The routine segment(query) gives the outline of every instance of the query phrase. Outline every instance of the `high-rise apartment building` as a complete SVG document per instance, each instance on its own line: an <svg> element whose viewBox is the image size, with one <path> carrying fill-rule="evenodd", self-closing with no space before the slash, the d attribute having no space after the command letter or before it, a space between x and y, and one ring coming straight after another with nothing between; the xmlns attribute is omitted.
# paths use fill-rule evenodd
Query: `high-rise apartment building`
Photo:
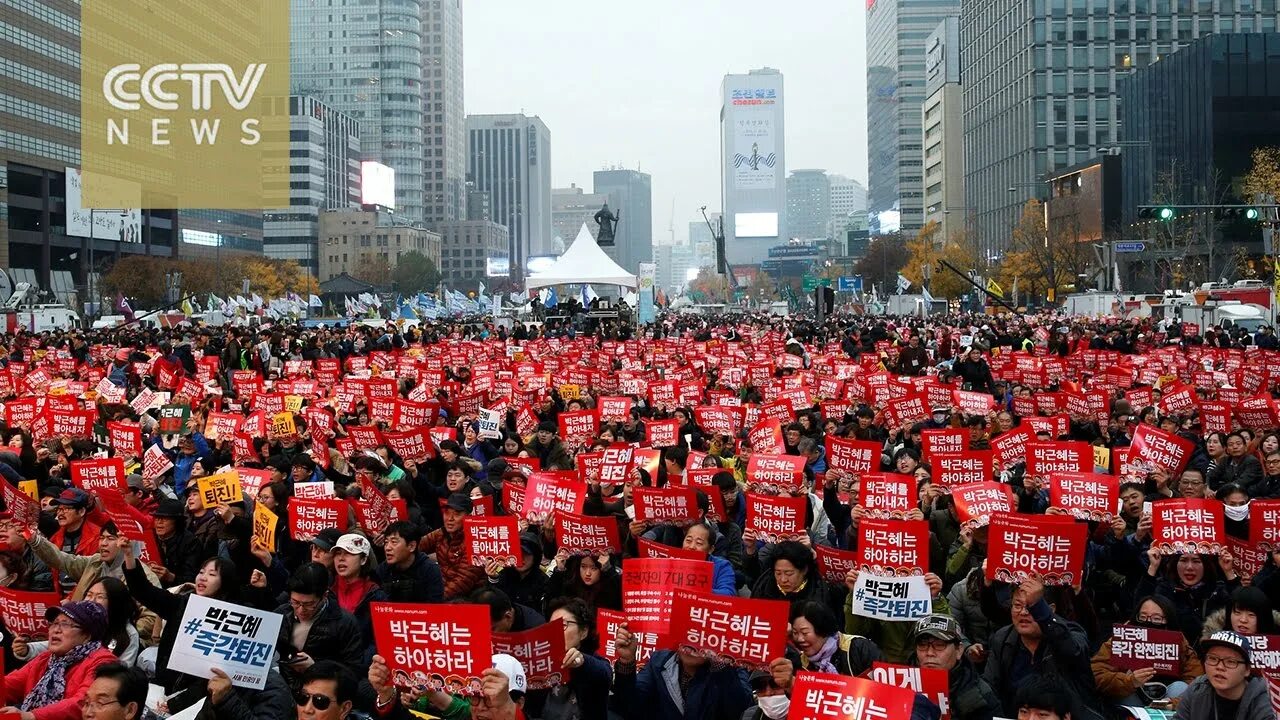
<svg viewBox="0 0 1280 720"><path fill-rule="evenodd" d="M827 238L830 223L831 185L829 178L824 170L816 169L803 169L793 171L786 181L787 219L788 234L793 238L804 239Z"/></svg>
<svg viewBox="0 0 1280 720"><path fill-rule="evenodd" d="M513 278L523 277L527 258L552 252L551 172L550 132L539 117L519 114L467 115L468 145L468 165L467 180L475 189L489 194L491 205L491 219L508 227Z"/></svg>
<svg viewBox="0 0 1280 720"><path fill-rule="evenodd" d="M731 264L757 264L768 256L768 249L787 239L785 162L784 81L782 73L776 69L764 68L747 73L726 75L721 84L721 120L722 200L727 261Z"/></svg>
<svg viewBox="0 0 1280 720"><path fill-rule="evenodd" d="M290 119L290 207L265 213L263 232L263 251L268 258L294 260L315 277L319 270L319 214L322 210L360 206L361 191L359 129L354 119L333 110L315 98L291 95L287 100Z"/></svg>
<svg viewBox="0 0 1280 720"><path fill-rule="evenodd" d="M355 119L360 124L362 159L379 161L395 170L396 215L403 221L420 224L425 221L424 146L425 69L430 69L434 91L434 69L441 68L441 88L444 93L444 66L424 66L424 48L434 54L435 46L428 47L423 38L445 33L423 31L424 6L446 0L291 0L291 80L294 93L318 98L328 106Z"/></svg>
<svg viewBox="0 0 1280 720"><path fill-rule="evenodd" d="M964 227L963 112L963 99L960 81L959 40L959 19L954 17L945 19L926 41L926 98L923 108L924 184L925 221L937 223L940 230L939 238L947 238L953 229Z"/></svg>
<svg viewBox="0 0 1280 720"><path fill-rule="evenodd" d="M867 189L862 183L842 175L828 174L830 188L830 218L827 237L841 239L854 213L860 213L865 217L867 206Z"/></svg>
<svg viewBox="0 0 1280 720"><path fill-rule="evenodd" d="M1046 175L1052 171L1076 165L1119 144L1121 115L1116 92L1118 78L1146 66L1197 38L1212 34L1275 31L1279 15L1275 1L1195 0L963 0L960 35L965 121L966 204L981 245L993 256L1003 248L1027 198L1046 196ZM1123 154L1137 163L1145 162L1143 145L1125 145Z"/></svg>
<svg viewBox="0 0 1280 720"><path fill-rule="evenodd" d="M924 221L923 149L921 136L922 110L925 99L925 42L942 20L960 13L960 0L869 0L867 7L866 41L867 45L868 140L869 177L868 202L873 232L890 232L899 229L909 234L920 228Z"/></svg>
<svg viewBox="0 0 1280 720"><path fill-rule="evenodd" d="M440 223L466 219L466 117L464 107L463 0L423 0L422 36L423 40L422 67L424 169L423 174L424 202L424 220L433 228Z"/></svg>
<svg viewBox="0 0 1280 720"><path fill-rule="evenodd" d="M630 273L637 273L639 262L648 262L653 255L652 186L651 176L637 170L619 168L595 171L593 179L595 195L607 196L612 213L622 212L621 220L615 227L616 234L614 246L602 248L608 256Z"/></svg>

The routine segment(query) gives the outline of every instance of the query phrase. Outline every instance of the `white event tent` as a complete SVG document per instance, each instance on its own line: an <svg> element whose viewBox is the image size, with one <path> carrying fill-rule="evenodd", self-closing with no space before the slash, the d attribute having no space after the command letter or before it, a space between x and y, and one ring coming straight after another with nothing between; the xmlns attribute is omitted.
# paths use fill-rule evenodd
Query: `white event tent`
<svg viewBox="0 0 1280 720"><path fill-rule="evenodd" d="M637 276L628 273L614 261L600 248L584 223L572 245L560 256L553 266L542 272L526 277L526 290L561 285L589 284L621 286L634 289L638 287Z"/></svg>

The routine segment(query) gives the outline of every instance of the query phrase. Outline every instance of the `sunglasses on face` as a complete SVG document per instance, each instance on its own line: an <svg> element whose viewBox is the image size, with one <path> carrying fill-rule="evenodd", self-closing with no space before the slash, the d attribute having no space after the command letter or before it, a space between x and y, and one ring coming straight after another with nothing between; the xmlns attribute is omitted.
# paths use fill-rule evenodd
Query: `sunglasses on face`
<svg viewBox="0 0 1280 720"><path fill-rule="evenodd" d="M332 698L322 694L309 694L301 692L294 693L295 705L300 708L304 707L309 703L317 710L322 711L327 710L334 701Z"/></svg>

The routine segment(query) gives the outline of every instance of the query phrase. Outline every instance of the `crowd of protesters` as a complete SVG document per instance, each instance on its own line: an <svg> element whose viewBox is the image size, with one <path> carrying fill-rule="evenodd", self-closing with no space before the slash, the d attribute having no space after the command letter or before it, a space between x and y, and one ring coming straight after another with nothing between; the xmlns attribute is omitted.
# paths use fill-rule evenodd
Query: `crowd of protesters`
<svg viewBox="0 0 1280 720"><path fill-rule="evenodd" d="M1152 547L1150 503L1172 497L1215 498L1223 503L1228 534L1247 542L1251 501L1280 497L1280 427L1245 426L1236 415L1225 432L1205 430L1198 410L1169 412L1161 397L1175 387L1192 387L1198 402L1220 401L1228 388L1250 387L1247 397L1272 397L1280 376L1273 331L1195 333L1179 324L1041 316L957 315L924 319L840 316L823 322L758 316L668 316L638 330L612 324L508 329L484 322L397 326L134 329L0 336L0 400L10 406L28 396L95 409L97 421L138 421L146 448L158 446L172 466L160 477L145 477L140 456L130 455L125 502L150 517L160 557L148 563L102 509L102 499L71 484L71 462L122 453L98 437L51 436L48 423L4 412L0 473L13 488L32 481L42 510L34 526L0 513L0 588L61 592L65 604L49 609L47 638L4 633L3 712L19 720L144 718L148 682L164 687L164 711L177 712L207 698L202 716L225 720L374 717L594 719L786 718L798 672L862 676L876 660L946 670L950 718L1112 718L1126 705L1175 707L1178 718L1273 719L1265 680L1256 673L1253 637L1279 634L1280 552L1267 552L1260 571L1245 575L1231 553L1170 555ZM1084 577L1078 590L1029 578L1015 585L987 579L985 528L962 527L921 446L925 428L964 428L974 451L1031 421L1027 398L1068 389L1106 389L1106 408L1097 415L1072 414L1065 434L1036 436L1122 450L1145 423L1195 443L1186 466L1123 475L1115 520L1090 523ZM623 610L621 570L646 541L698 552L712 563L714 593L790 602L787 652L750 673L682 650L659 648L642 663L634 634L620 628L607 660L597 610ZM830 438L879 442L878 470L914 476L920 501L907 517L930 523L932 614L910 623L873 620L851 613L848 583L829 582L817 570L814 547L853 548L865 513L857 501L858 478L826 466ZM494 630L508 632L563 622L567 681L552 690L525 691L524 669L511 656L496 656L477 696L397 686L375 646L369 605L378 602L487 604ZM504 485L524 485L526 458L543 470L580 471L579 456L617 444L646 445L646 423L678 419L678 440L653 468L636 466L617 487L589 478L584 514L617 519L622 552L572 557L557 548L553 528L521 520L522 565L475 567L464 560L462 522L481 503L504 515ZM388 443L350 450L348 427L397 430L359 394L338 397L333 383L321 383L294 417L295 434L255 437L248 457L227 437L206 435L210 412L253 413L254 395L290 379L316 379L322 362L340 362L339 380L393 377L396 397L432 403L434 423L457 431L424 459L403 459ZM771 543L744 527L750 428L727 434L700 427L695 409L721 401L748 407L771 402L781 387L807 389L812 406L793 406L783 432L785 452L805 459L806 533ZM225 600L281 614L277 666L260 692L171 670L166 663L191 596ZM363 474L408 514L382 528L327 529L305 541L278 527L274 553L253 540L253 506L260 503L283 518L301 483L331 481L339 498L359 499ZM991 395L994 409L984 415L934 405L929 416L891 427L881 404L841 383L842 397L818 398L817 378L889 375L893 383L931 382ZM700 491L701 520L676 526L634 520L633 488L683 485L694 468L718 468L710 492L720 494L725 517L710 515L710 496ZM562 438L559 414L596 408L600 396L621 396L620 375L696 387L675 404L634 392L626 420L601 422L593 438ZM1112 627L1122 623L1183 633L1178 673L1120 669L1112 662ZM243 502L204 508L195 484L225 467L268 470L271 480ZM175 443L163 442L155 408L140 413L129 403L148 390L176 391L187 384L192 414ZM1047 484L1017 461L995 467L991 480L1011 486L1020 514L1049 514ZM482 437L475 408L461 401L483 380L484 407L506 407L499 437ZM919 695L911 718L939 717L938 705ZM329 436L307 420L319 406L335 419ZM95 391L103 379L124 393L115 403ZM823 400L849 401L837 415ZM536 368L515 381L518 363ZM1132 370L1119 384L1114 368Z"/></svg>

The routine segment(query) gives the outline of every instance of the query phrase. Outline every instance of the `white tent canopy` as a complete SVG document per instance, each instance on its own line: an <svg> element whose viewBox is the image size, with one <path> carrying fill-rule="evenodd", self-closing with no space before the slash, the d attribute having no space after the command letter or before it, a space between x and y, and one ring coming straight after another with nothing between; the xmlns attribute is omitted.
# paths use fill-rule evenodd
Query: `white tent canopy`
<svg viewBox="0 0 1280 720"><path fill-rule="evenodd" d="M615 262L600 248L584 223L576 239L551 268L526 278L526 286L528 290L559 285L585 284L616 285L631 288L638 287L637 276L628 273Z"/></svg>

